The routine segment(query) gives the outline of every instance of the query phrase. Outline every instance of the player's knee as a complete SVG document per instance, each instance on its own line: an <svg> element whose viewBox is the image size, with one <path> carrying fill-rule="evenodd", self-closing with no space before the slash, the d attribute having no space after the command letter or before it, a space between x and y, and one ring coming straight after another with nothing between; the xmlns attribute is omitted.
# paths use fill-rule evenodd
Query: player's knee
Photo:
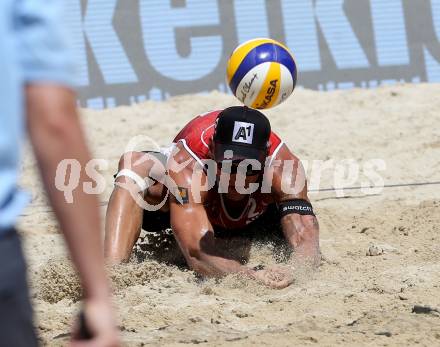
<svg viewBox="0 0 440 347"><path fill-rule="evenodd" d="M135 192L146 192L144 191L155 183L149 177L149 171L150 169L147 163L148 159L143 152L126 152L120 157L118 168L118 172L115 177L117 183L128 183L131 187L126 185L125 188L129 188L133 187Z"/></svg>
<svg viewBox="0 0 440 347"><path fill-rule="evenodd" d="M123 154L120 158L118 165L119 170L126 169L132 169L135 164L136 166L136 163L140 163L142 160L143 156L145 156L145 153L139 152L131 151Z"/></svg>

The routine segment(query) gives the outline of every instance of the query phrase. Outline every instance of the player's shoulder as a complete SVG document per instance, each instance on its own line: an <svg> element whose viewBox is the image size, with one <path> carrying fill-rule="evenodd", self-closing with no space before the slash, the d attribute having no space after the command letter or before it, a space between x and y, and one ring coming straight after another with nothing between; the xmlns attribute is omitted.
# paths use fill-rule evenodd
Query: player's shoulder
<svg viewBox="0 0 440 347"><path fill-rule="evenodd" d="M214 124L221 110L215 110L213 111L209 111L198 115L193 118L187 123L183 127L180 132L176 136L174 142L180 139L197 134L202 131L206 128Z"/></svg>
<svg viewBox="0 0 440 347"><path fill-rule="evenodd" d="M202 113L197 116L199 117L213 117L213 116L217 117L223 110L224 109L215 109L217 110L212 110L205 112Z"/></svg>
<svg viewBox="0 0 440 347"><path fill-rule="evenodd" d="M215 123L218 116L221 112L223 110L219 109L221 110L212 110L198 115L193 119L202 126L206 125L208 126Z"/></svg>
<svg viewBox="0 0 440 347"><path fill-rule="evenodd" d="M177 143L167 162L167 169L173 184L180 194L184 193L189 197L187 201L194 205L195 204L204 204L208 193L196 187L201 187L206 185L207 177L202 165L204 164L200 162L189 153L186 147L181 143ZM190 197L188 192L195 192L199 194L196 200L194 196Z"/></svg>
<svg viewBox="0 0 440 347"><path fill-rule="evenodd" d="M170 174L175 175L184 176L190 179L193 175L195 171L201 170L201 175L204 176L206 175L205 170L205 164L204 160L208 158L201 158L197 156L185 142L179 141L175 145L173 150L168 159L167 164L167 169Z"/></svg>
<svg viewBox="0 0 440 347"><path fill-rule="evenodd" d="M276 149L271 155L272 159L275 160L275 159L283 161L284 160L292 160L296 161L300 159L293 153L293 152L285 142L281 141L280 141Z"/></svg>
<svg viewBox="0 0 440 347"><path fill-rule="evenodd" d="M269 151L269 155L276 155L277 153L281 148L284 143L278 134L272 130L269 139L270 144Z"/></svg>
<svg viewBox="0 0 440 347"><path fill-rule="evenodd" d="M174 147L168 159L167 164L167 170L177 173L192 173L194 166L198 161L189 153L185 144L181 142L177 142Z"/></svg>

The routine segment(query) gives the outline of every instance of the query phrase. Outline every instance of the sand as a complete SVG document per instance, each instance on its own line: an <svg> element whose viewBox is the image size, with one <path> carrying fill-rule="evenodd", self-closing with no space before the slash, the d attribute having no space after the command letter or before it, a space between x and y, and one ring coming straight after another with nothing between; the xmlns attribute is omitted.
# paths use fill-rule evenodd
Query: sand
<svg viewBox="0 0 440 347"><path fill-rule="evenodd" d="M190 270L163 262L175 258L172 250L160 257L147 256L141 263L136 260L110 269L121 334L126 346L159 345L170 346L196 344L211 346L297 345L344 346L375 346L440 345L440 316L439 312L413 308L418 305L440 310L440 185L421 185L370 190L322 191L309 193L320 222L321 247L324 258L318 271L294 270L296 282L284 290L273 290L233 276L220 280L201 281ZM385 163L380 174L386 184L440 181L440 85L419 85L386 86L375 90L355 90L324 93L298 89L287 102L267 112L273 128L305 163L312 190L342 186L369 186L367 163ZM23 166L22 185L32 193L32 202L20 220L20 228L29 265L29 273L36 316L36 327L43 345L56 346L66 343L73 313L78 309L80 290L66 254L60 233L47 204L35 171L35 162L27 148ZM117 162L129 139L137 135L148 135L160 145L167 145L179 129L196 114L236 104L232 96L214 92L207 95L175 97L164 103L150 102L102 111L82 110L82 118L95 157L108 160L108 167L101 172L106 177L106 187L101 197L103 214L112 188L112 174L116 171ZM251 251L250 263L275 263L271 244L254 244ZM347 160L359 164L359 173L348 171ZM324 163L329 167L319 175L317 169ZM147 149L151 144L139 143L136 148Z"/></svg>

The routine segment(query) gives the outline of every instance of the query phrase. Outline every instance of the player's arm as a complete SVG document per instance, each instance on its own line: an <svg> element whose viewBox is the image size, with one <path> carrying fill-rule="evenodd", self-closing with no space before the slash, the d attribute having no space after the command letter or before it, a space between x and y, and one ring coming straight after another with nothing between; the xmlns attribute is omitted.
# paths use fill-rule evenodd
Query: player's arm
<svg viewBox="0 0 440 347"><path fill-rule="evenodd" d="M179 152L175 154L171 160L175 161L174 166L179 166L188 161L189 164L183 168L179 168L177 172L172 169L173 165L169 165L169 176L172 183L168 185L171 191L171 186L175 184L175 190L178 192L170 195L170 203L171 225L176 238L189 266L198 273L208 276L222 276L231 273L236 273L241 272L249 274L253 271L234 260L228 258L217 244L212 227L203 204L207 192L200 192L201 198L197 199L197 189L193 189L195 184L203 184L207 176L203 173L201 176L202 182L196 182L201 180L193 178L194 165L199 165L189 155L185 150L180 148ZM180 196L179 201L175 196Z"/></svg>
<svg viewBox="0 0 440 347"><path fill-rule="evenodd" d="M75 95L69 88L41 82L28 84L26 88L27 118L28 130L45 188L71 252L72 258L78 270L84 290L84 306L89 328L103 346L117 345L116 326L113 321L113 316L110 300L110 290L108 285L104 268L104 261L101 246L100 222L98 201L96 196L87 194L81 189L76 189L73 195L73 204L66 203L63 193L55 188L55 175L58 163L66 158L73 158L79 161L83 169L90 158L79 120L75 103ZM79 183L80 187L85 179L84 170L82 170Z"/></svg>
<svg viewBox="0 0 440 347"><path fill-rule="evenodd" d="M318 265L320 260L319 241L319 225L311 204L307 194L307 183L304 171L299 159L289 151L286 145L283 145L275 158L272 190L274 195L275 200L280 210L282 230L286 238L295 251L295 258L301 261Z"/></svg>
<svg viewBox="0 0 440 347"><path fill-rule="evenodd" d="M101 247L99 208L96 196L87 195L80 189L75 190L73 204L67 204L62 193L55 188L55 175L57 166L62 159L78 159L82 168L90 158L76 109L76 97L72 89L75 77L73 58L68 51L64 33L62 1L26 0L15 0L13 8L13 20L9 30L15 31L17 57L24 88L28 129L43 180L48 196L66 239L74 262L78 270L84 291L84 308L87 325L93 336L91 344L102 346L118 346L116 325L113 320L109 287L107 283ZM81 188L85 178L82 174L79 184Z"/></svg>

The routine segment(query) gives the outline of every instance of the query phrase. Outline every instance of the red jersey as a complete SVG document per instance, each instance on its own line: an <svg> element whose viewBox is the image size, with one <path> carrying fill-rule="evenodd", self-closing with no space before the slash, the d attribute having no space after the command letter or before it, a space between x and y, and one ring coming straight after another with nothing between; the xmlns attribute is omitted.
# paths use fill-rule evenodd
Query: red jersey
<svg viewBox="0 0 440 347"><path fill-rule="evenodd" d="M205 205L208 217L211 223L218 226L229 229L241 228L253 221L266 211L266 209L271 200L270 194L265 194L261 193L260 189L250 195L247 204L240 215L234 218L226 210L222 194L219 194L215 186L209 191L209 203ZM212 140L216 120L221 109L197 116L184 127L173 140L174 143L180 142L192 157L203 166L202 159L210 159L209 154L209 144ZM274 158L284 142L272 131L269 139L271 144L268 155Z"/></svg>

